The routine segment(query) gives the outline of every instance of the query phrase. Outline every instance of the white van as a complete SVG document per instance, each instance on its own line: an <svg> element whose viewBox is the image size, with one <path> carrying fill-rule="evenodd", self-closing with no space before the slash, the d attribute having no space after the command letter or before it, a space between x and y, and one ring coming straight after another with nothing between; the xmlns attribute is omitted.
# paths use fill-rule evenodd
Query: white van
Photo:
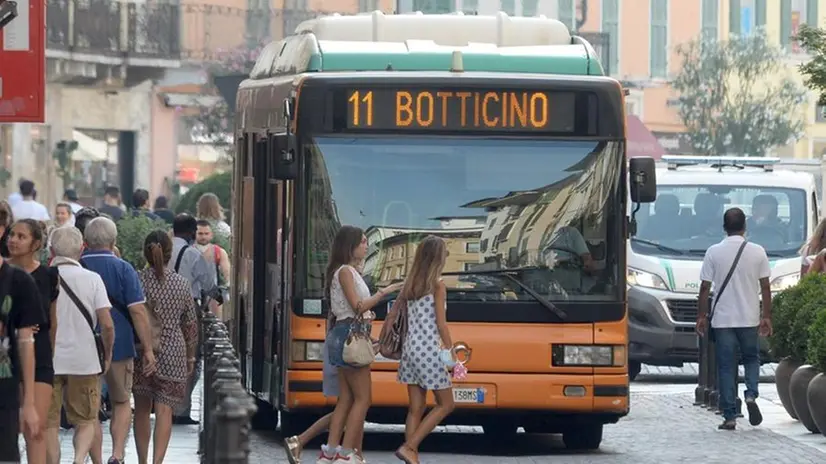
<svg viewBox="0 0 826 464"><path fill-rule="evenodd" d="M815 180L813 174L773 169L781 160L773 158L666 156L657 170L657 199L655 203L641 205L636 214L637 234L629 239L627 267L629 322L629 376L636 377L642 363L653 365L677 366L698 360L698 341L695 333L701 264L707 248L723 239L722 218L725 209L740 207L747 216L747 239L766 248L772 269L771 284L775 293L799 281L801 265L799 250L813 232L819 220ZM768 361L765 342L763 360Z"/></svg>

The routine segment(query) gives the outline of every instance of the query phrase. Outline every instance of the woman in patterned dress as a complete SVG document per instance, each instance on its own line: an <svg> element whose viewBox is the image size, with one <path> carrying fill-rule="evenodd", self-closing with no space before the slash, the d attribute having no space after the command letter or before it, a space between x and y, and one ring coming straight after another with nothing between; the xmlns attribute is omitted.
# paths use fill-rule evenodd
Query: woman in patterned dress
<svg viewBox="0 0 826 464"><path fill-rule="evenodd" d="M148 311L153 311L163 327L161 337L161 351L156 353L157 371L149 377L142 375L140 354L135 360L133 393L135 402L134 421L134 431L139 463L147 464L150 433L150 415L154 405L155 421L153 440L153 463L162 463L171 437L173 409L182 402L187 392L187 380L194 367L197 341L197 327L194 302L191 296L191 285L184 277L166 268L172 254L172 243L166 231L158 230L149 234L145 240L144 255L149 266L138 273L146 298Z"/></svg>
<svg viewBox="0 0 826 464"><path fill-rule="evenodd" d="M398 373L398 381L408 386L409 408L405 423L405 442L394 454L408 464L419 464L418 447L427 435L454 410L451 378L444 363L440 357L440 350L453 346L446 318L446 286L440 279L448 253L444 240L435 236L428 236L419 245L399 298L407 301L408 328L404 341ZM432 390L437 404L425 417L426 397L428 390Z"/></svg>

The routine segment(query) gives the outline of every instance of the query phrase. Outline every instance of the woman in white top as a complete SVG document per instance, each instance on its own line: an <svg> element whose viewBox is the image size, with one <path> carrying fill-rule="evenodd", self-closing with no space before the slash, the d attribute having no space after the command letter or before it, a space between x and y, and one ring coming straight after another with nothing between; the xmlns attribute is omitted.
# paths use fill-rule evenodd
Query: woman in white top
<svg viewBox="0 0 826 464"><path fill-rule="evenodd" d="M801 257L801 276L811 272L816 273L824 271L826 267L825 263L826 257L826 253L823 252L826 247L826 219L822 219L818 225L810 238L803 246L800 251Z"/></svg>
<svg viewBox="0 0 826 464"><path fill-rule="evenodd" d="M371 296L368 287L357 270L367 254L367 240L361 229L350 226L342 226L334 239L326 272L326 280L329 292L330 310L335 320L332 330L328 334L327 348L330 364L339 370L339 394L330 425L327 445L323 445L317 464L360 464L364 461L355 450L361 441L366 415L371 403L371 377L370 366L356 367L347 365L343 359L344 344L357 317L361 315L367 334L374 315L371 309L382 301L387 294L397 291L401 287L401 283L390 285Z"/></svg>

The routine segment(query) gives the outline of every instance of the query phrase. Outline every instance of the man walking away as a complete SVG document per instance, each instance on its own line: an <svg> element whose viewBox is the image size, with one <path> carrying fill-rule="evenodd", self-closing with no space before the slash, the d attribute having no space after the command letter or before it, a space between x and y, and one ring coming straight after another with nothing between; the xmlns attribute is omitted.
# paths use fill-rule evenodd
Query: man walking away
<svg viewBox="0 0 826 464"><path fill-rule="evenodd" d="M157 197L154 204L153 210L154 214L163 220L171 226L173 224L175 215L169 208L168 204L168 200L166 196L161 195Z"/></svg>
<svg viewBox="0 0 826 464"><path fill-rule="evenodd" d="M698 318L696 329L700 337L708 334L715 340L719 398L724 420L718 430L734 430L736 426L737 372L737 352L739 348L745 371L745 400L751 425L756 426L762 422L762 415L757 404L760 363L759 354L759 336L769 336L772 330L771 317L770 266L765 250L758 244L747 242L745 238L746 220L744 212L738 208L731 208L724 213L723 227L728 237L708 249L703 260L700 276L701 281ZM715 290L709 309L709 299L712 283ZM762 318L758 293L762 296Z"/></svg>
<svg viewBox="0 0 826 464"><path fill-rule="evenodd" d="M79 199L77 193L74 189L66 189L63 196L63 201L69 204L71 208L73 215L80 211L84 206L80 204L78 202Z"/></svg>
<svg viewBox="0 0 826 464"><path fill-rule="evenodd" d="M132 216L135 217L144 216L154 221L160 219L157 215L150 211L148 203L149 201L149 192L144 189L137 189L133 192L132 199Z"/></svg>
<svg viewBox="0 0 826 464"><path fill-rule="evenodd" d="M15 220L28 219L32 219L40 221L50 221L50 216L48 210L45 206L34 199L35 193L35 186L33 182L25 179L20 185L20 191L21 199L12 206L12 210Z"/></svg>
<svg viewBox="0 0 826 464"><path fill-rule="evenodd" d="M107 215L111 217L113 221L117 221L121 219L123 215L123 211L121 207L121 198L120 189L116 186L107 186L104 192L104 205L99 208L99 212Z"/></svg>
<svg viewBox="0 0 826 464"><path fill-rule="evenodd" d="M114 255L113 250L117 236L116 224L108 218L100 217L91 220L86 226L84 236L87 248L81 258L81 265L101 276L104 283L112 308L111 313L115 330L115 338L111 365L105 376L109 396L113 409L110 427L112 439L112 454L107 464L123 464L126 442L132 419L130 402L132 387L136 337L143 348L142 358L146 366L140 375L152 375L155 370L155 359L153 351L149 321L144 304L145 299L137 273L130 264Z"/></svg>
<svg viewBox="0 0 826 464"><path fill-rule="evenodd" d="M59 428L61 409L65 409L68 421L75 427L74 438L75 463L85 462L85 457L90 453L95 436L101 393L100 377L111 363L115 331L110 311L111 307L103 281L99 275L82 267L79 262L83 247L83 237L78 229L71 227L55 229L51 237L51 249L54 256L53 265L57 266L60 276L61 287L56 306L58 328L55 339L54 360L55 377L52 402L48 417L47 430L48 464L58 464L60 460ZM95 334L95 328L99 323L103 353L98 352ZM104 365L102 370L99 356L103 357ZM93 455L100 454L102 450L98 449Z"/></svg>
<svg viewBox="0 0 826 464"><path fill-rule="evenodd" d="M196 303L196 313L200 323L202 303L201 298L203 291L208 295L215 295L218 290L214 267L208 264L201 252L194 246L198 227L197 221L193 216L186 214L179 214L173 222L173 246L171 258L167 267L183 276L190 282L192 296ZM196 354L195 368L188 385L188 392L183 403L175 411L172 423L180 425L193 425L199 423L191 418L191 398L196 384L200 376L201 349L199 344ZM215 301L209 301L209 307L220 318Z"/></svg>

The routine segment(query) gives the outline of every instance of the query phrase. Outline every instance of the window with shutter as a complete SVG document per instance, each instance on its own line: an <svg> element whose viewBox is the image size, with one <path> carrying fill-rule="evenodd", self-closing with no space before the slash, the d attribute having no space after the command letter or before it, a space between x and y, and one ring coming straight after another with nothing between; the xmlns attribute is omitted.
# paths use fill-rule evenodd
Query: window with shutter
<svg viewBox="0 0 826 464"><path fill-rule="evenodd" d="M502 11L511 16L515 15L515 0L500 0L500 5L501 11Z"/></svg>
<svg viewBox="0 0 826 464"><path fill-rule="evenodd" d="M533 17L537 15L538 5L539 0L522 0L522 16L529 17Z"/></svg>
<svg viewBox="0 0 826 464"><path fill-rule="evenodd" d="M729 0L729 31L730 35L739 35L741 32L741 9L740 0Z"/></svg>
<svg viewBox="0 0 826 464"><path fill-rule="evenodd" d="M780 45L784 50L788 51L790 50L792 31L792 21L791 16L792 8L792 4L791 0L780 0Z"/></svg>
<svg viewBox="0 0 826 464"><path fill-rule="evenodd" d="M668 0L650 0L651 11L650 30L650 73L651 77L663 78L667 77L668 72L667 68L668 62Z"/></svg>
<svg viewBox="0 0 826 464"><path fill-rule="evenodd" d="M702 5L702 22L701 26L703 38L710 40L719 40L719 0L703 0Z"/></svg>
<svg viewBox="0 0 826 464"><path fill-rule="evenodd" d="M575 17L574 0L558 0L558 19L566 25L572 31L576 29L575 21Z"/></svg>
<svg viewBox="0 0 826 464"><path fill-rule="evenodd" d="M767 15L766 6L766 0L755 0L754 10L755 20L754 22L756 27L764 27L766 24L766 13Z"/></svg>
<svg viewBox="0 0 826 464"><path fill-rule="evenodd" d="M813 27L818 27L819 8L819 0L808 0L806 7L806 23Z"/></svg>
<svg viewBox="0 0 826 464"><path fill-rule="evenodd" d="M619 33L619 0L602 0L602 31L609 35L609 61L607 64L608 72L615 74L619 73L619 44L620 40Z"/></svg>

